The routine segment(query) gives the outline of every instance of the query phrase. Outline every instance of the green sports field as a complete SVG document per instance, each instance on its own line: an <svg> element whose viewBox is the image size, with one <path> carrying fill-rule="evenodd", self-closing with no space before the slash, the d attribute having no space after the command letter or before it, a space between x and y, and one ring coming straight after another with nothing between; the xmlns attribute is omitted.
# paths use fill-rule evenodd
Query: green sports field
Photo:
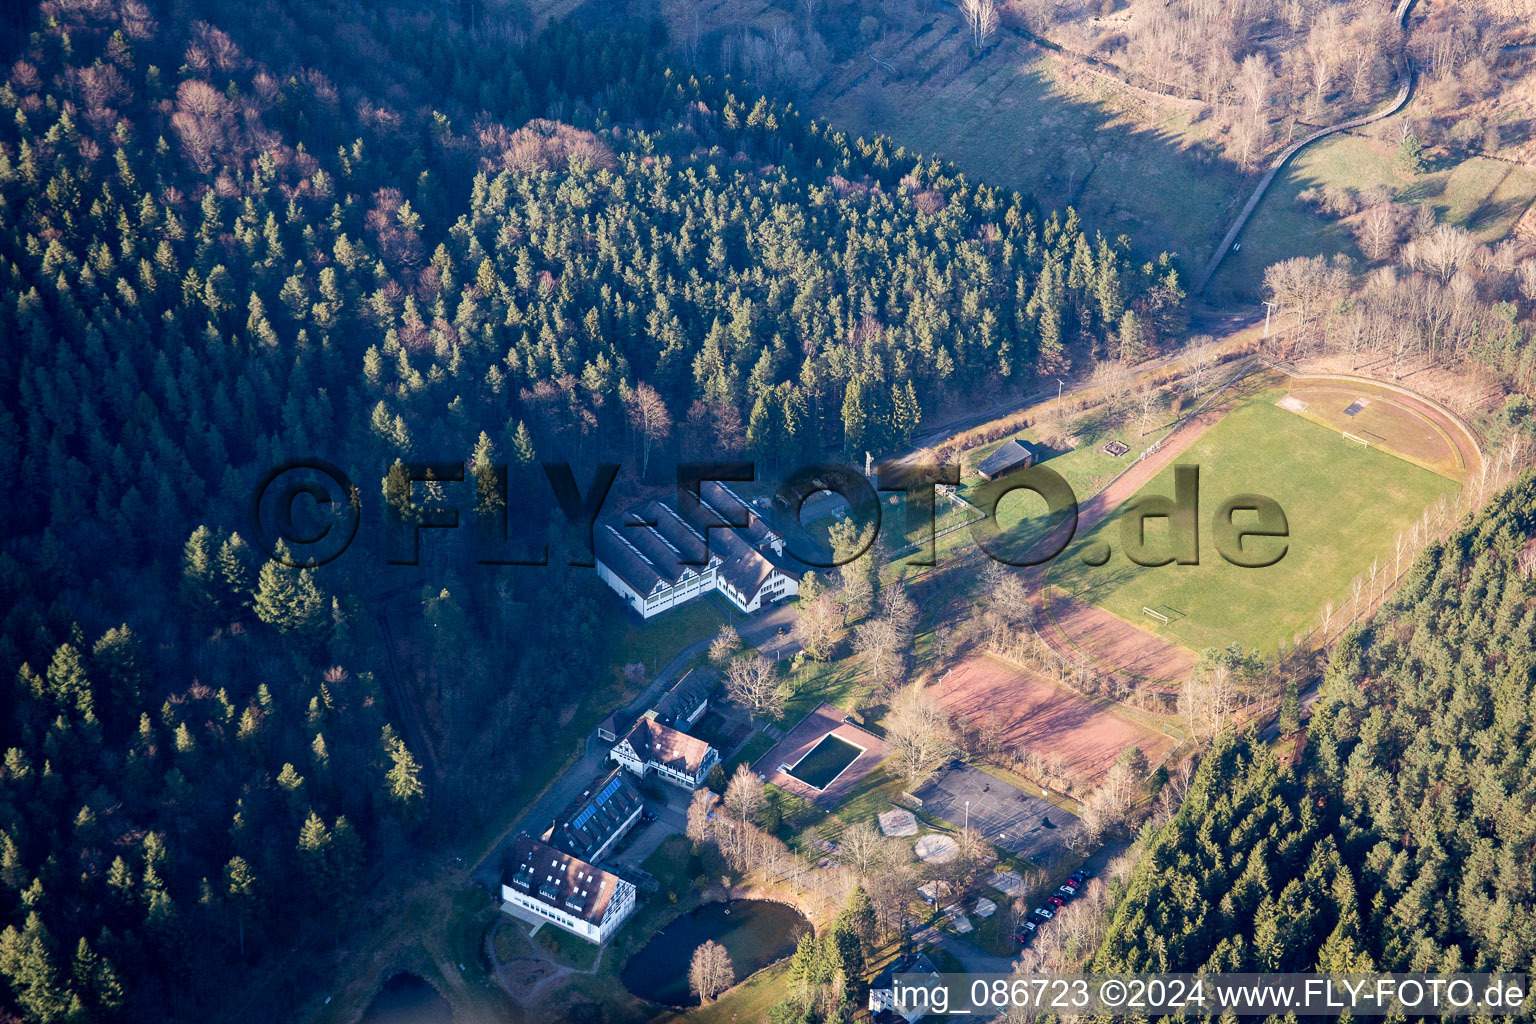
<svg viewBox="0 0 1536 1024"><path fill-rule="evenodd" d="M1392 574L1396 535L1411 528L1426 506L1459 488L1453 481L1374 448L1365 449L1344 441L1339 433L1274 406L1275 393L1259 397L1228 414L1150 482L1140 493L1174 495L1174 465L1200 466L1200 564L1147 568L1131 563L1122 550L1119 512L1075 540L1051 566L1049 582L1194 651L1236 643L1268 654L1317 625L1322 607L1331 600L1347 619L1351 581L1379 558L1383 571ZM1289 543L1279 563L1265 568L1241 568L1226 562L1217 551L1210 522L1222 502L1236 493L1260 493L1278 501L1288 517L1289 541L1253 537L1244 549ZM1086 546L1107 543L1113 555L1101 568L1085 565L1080 557ZM1149 520L1146 533L1155 550L1166 550L1167 520ZM1142 613L1147 606L1170 617L1166 626Z"/></svg>

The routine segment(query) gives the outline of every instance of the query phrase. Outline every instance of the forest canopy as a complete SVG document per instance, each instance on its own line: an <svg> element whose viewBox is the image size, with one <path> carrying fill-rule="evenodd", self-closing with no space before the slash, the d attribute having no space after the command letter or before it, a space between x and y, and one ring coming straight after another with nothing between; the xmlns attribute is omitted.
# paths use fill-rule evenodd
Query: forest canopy
<svg viewBox="0 0 1536 1024"><path fill-rule="evenodd" d="M394 459L593 462L658 449L648 468L705 453L769 460L901 445L930 410L963 399L1021 391L1078 360L1146 357L1179 329L1184 299L1176 260L979 182L883 139L853 139L780 103L664 66L658 30L557 24L538 34L465 4L473 32L445 11L331 2L203 8L128 0L49 0L30 34L9 39L0 98L0 457L9 485L0 492L0 686L8 713L0 727L0 999L28 1022L238 1019L265 1003L228 999L231 983L301 940L333 949L353 908L402 871L397 853L508 813L483 794L538 779L565 753L563 731L601 673L600 586L585 574L384 577L368 559L295 569L252 545L243 514L254 481L283 459L320 453L343 464L372 504ZM292 992L326 961L308 956L283 987ZM400 712L405 687L429 710L424 721Z"/></svg>
<svg viewBox="0 0 1536 1024"><path fill-rule="evenodd" d="M1532 856L1536 846L1536 785L1529 768L1534 750L1532 687L1536 685L1536 582L1531 571L1536 524L1536 477L1528 474L1444 542L1427 549L1376 619L1340 639L1297 764L1250 738L1228 737L1203 762L1182 808L1150 841L1095 960L1097 969L1143 971L1530 972L1536 959Z"/></svg>

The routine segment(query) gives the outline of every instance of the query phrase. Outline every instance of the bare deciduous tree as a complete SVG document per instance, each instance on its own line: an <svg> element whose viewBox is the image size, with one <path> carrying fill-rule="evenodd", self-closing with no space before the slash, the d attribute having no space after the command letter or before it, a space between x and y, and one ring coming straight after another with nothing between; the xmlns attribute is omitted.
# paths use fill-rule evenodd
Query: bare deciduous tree
<svg viewBox="0 0 1536 1024"><path fill-rule="evenodd" d="M1445 283L1459 270L1470 263L1476 252L1477 246L1475 240L1465 230L1450 224L1438 224L1431 230L1414 239L1408 246L1407 260L1412 266L1429 271Z"/></svg>
<svg viewBox="0 0 1536 1024"><path fill-rule="evenodd" d="M918 615L916 605L908 595L904 581L898 577L885 584L880 593L879 604L883 616L888 620L900 639L904 648L909 648Z"/></svg>
<svg viewBox="0 0 1536 1024"><path fill-rule="evenodd" d="M1118 763L1113 765L1099 786L1082 805L1081 826L1087 834L1085 838L1091 843L1097 842L1102 836L1125 823L1135 802L1137 788L1135 775L1129 766Z"/></svg>
<svg viewBox="0 0 1536 1024"><path fill-rule="evenodd" d="M1017 573L1009 573L1001 577L991 589L988 601L989 610L1009 624L1018 624L1028 612L1029 591Z"/></svg>
<svg viewBox="0 0 1536 1024"><path fill-rule="evenodd" d="M934 696L914 684L902 690L893 701L892 710L886 720L887 734L891 744L891 760L897 771L907 783L909 791L916 788L938 770L955 748L949 718Z"/></svg>
<svg viewBox="0 0 1536 1024"><path fill-rule="evenodd" d="M786 695L775 671L774 665L760 654L755 653L735 658L727 665L725 687L728 698L749 710L749 717L755 718L759 714L776 715L783 711Z"/></svg>
<svg viewBox="0 0 1536 1024"><path fill-rule="evenodd" d="M737 631L730 623L722 625L710 645L708 654L711 661L717 665L724 665L741 648L741 640Z"/></svg>
<svg viewBox="0 0 1536 1024"><path fill-rule="evenodd" d="M227 148L235 127L235 107L222 93L200 79L187 79L178 86L176 110L171 119L172 125L180 139L189 158L199 170L206 173L214 167L214 154Z"/></svg>
<svg viewBox="0 0 1536 1024"><path fill-rule="evenodd" d="M875 909L878 924L883 934L890 935L897 933L906 917L916 881L915 869L909 860L903 860L886 866L876 873L866 876L865 885Z"/></svg>
<svg viewBox="0 0 1536 1024"><path fill-rule="evenodd" d="M1139 417L1139 435L1144 436L1147 432L1160 398L1161 394L1160 390L1149 381L1144 381L1138 388L1136 398Z"/></svg>
<svg viewBox="0 0 1536 1024"><path fill-rule="evenodd" d="M686 838L695 843L704 843L713 837L713 823L710 816L718 796L707 788L701 788L694 791L688 808L685 831Z"/></svg>
<svg viewBox="0 0 1536 1024"><path fill-rule="evenodd" d="M802 599L792 630L794 637L809 656L817 661L825 661L830 655L841 618L831 595L822 593L807 602Z"/></svg>
<svg viewBox="0 0 1536 1024"><path fill-rule="evenodd" d="M1191 398L1198 399L1210 388L1215 367L1216 352L1214 339L1210 335L1200 334L1190 338L1186 346L1188 370L1183 383L1184 389Z"/></svg>
<svg viewBox="0 0 1536 1024"><path fill-rule="evenodd" d="M1205 740L1214 739L1221 731L1230 715L1236 708L1238 693L1229 668L1217 664L1204 673L1197 673L1184 683L1179 695L1178 707L1192 736Z"/></svg>
<svg viewBox="0 0 1536 1024"><path fill-rule="evenodd" d="M807 37L815 30L816 22L823 5L823 0L798 0L797 5L804 22L804 31Z"/></svg>
<svg viewBox="0 0 1536 1024"><path fill-rule="evenodd" d="M972 44L975 50L980 51L989 43L998 26L998 10L996 0L961 0L960 7L961 16L971 36Z"/></svg>
<svg viewBox="0 0 1536 1024"><path fill-rule="evenodd" d="M765 803L764 783L748 765L744 763L739 765L736 771L728 783L724 799L726 805L745 827L748 821Z"/></svg>
<svg viewBox="0 0 1536 1024"><path fill-rule="evenodd" d="M695 950L690 964L689 975L690 990L700 997L701 1003L710 1003L734 983L734 968L726 948L713 940L708 940Z"/></svg>
<svg viewBox="0 0 1536 1024"><path fill-rule="evenodd" d="M857 822L845 828L839 839L839 859L859 874L863 878L869 878L876 874L883 865L891 861L889 845L890 841L868 822Z"/></svg>
<svg viewBox="0 0 1536 1024"><path fill-rule="evenodd" d="M1520 263L1517 272L1520 294L1529 302L1536 303L1536 259L1527 259Z"/></svg>
<svg viewBox="0 0 1536 1024"><path fill-rule="evenodd" d="M1259 54L1250 54L1241 64L1238 74L1237 87L1243 96L1250 114L1254 116L1262 117L1269 104L1269 95L1273 79L1272 73L1265 57Z"/></svg>
<svg viewBox="0 0 1536 1024"><path fill-rule="evenodd" d="M671 417L661 396L648 384L641 382L633 388L625 390L622 395L631 426L639 432L642 444L642 462L641 477L646 474L652 444L669 435L672 424Z"/></svg>
<svg viewBox="0 0 1536 1024"><path fill-rule="evenodd" d="M1362 219L1359 236L1362 249L1367 257L1374 261L1389 259L1394 254L1400 232L1401 218L1396 208L1389 203L1379 203L1369 208Z"/></svg>
<svg viewBox="0 0 1536 1024"><path fill-rule="evenodd" d="M853 646L855 652L863 658L875 682L875 693L879 693L895 679L904 657L902 637L889 617L884 616L863 622L855 629Z"/></svg>

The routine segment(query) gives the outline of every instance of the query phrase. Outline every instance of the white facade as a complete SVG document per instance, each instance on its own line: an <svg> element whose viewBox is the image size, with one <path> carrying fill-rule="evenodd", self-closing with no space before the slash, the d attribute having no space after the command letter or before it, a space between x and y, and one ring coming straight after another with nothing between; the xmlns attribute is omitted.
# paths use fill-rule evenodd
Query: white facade
<svg viewBox="0 0 1536 1024"><path fill-rule="evenodd" d="M544 919L566 931L598 944L606 942L635 910L636 887L623 879L616 879L614 892L600 921L590 922L561 908L539 900L533 893L525 893L515 886L504 882L502 886L502 897L504 902Z"/></svg>
<svg viewBox="0 0 1536 1024"><path fill-rule="evenodd" d="M717 589L717 569L721 559L712 555L707 565L699 569L685 569L673 585L659 580L649 594L639 594L599 557L594 560L599 577L625 600L638 614L647 619L701 595Z"/></svg>
<svg viewBox="0 0 1536 1024"><path fill-rule="evenodd" d="M702 784L715 764L719 762L718 752L710 746L701 761L698 771L693 775L653 759L641 759L628 739L624 737L610 750L610 758L641 778L653 773L661 780L690 791L697 789Z"/></svg>
<svg viewBox="0 0 1536 1024"><path fill-rule="evenodd" d="M597 528L594 564L601 579L645 620L709 592L718 591L743 613L755 612L767 604L798 593L798 578L771 564L767 552L783 556L783 538L763 521L746 501L719 482L709 482L708 494L701 492L700 507L710 521L708 530L702 531L684 519L671 504L657 500L627 514L621 527L609 522ZM708 554L703 566L683 565L681 548L693 543ZM730 521L721 509L733 504L748 514L747 527L727 528Z"/></svg>
<svg viewBox="0 0 1536 1024"><path fill-rule="evenodd" d="M873 1015L888 1010L901 1016L910 1024L917 1024L925 1018L929 1008L925 999L915 993L910 993L903 989L903 997L911 1001L909 1005L899 1003L892 989L883 989L871 988L869 994L868 1009Z"/></svg>
<svg viewBox="0 0 1536 1024"><path fill-rule="evenodd" d="M918 955L911 957L904 957L887 966L871 985L867 1004L871 1015L888 1011L900 1016L910 1024L917 1024L930 1013L926 988L941 985L943 979L926 956ZM916 989L904 987L898 990L895 985L895 978L900 974L925 975L924 987Z"/></svg>
<svg viewBox="0 0 1536 1024"><path fill-rule="evenodd" d="M722 578L716 589L744 613L754 612L775 601L798 593L798 581L773 568L763 584L755 594L743 594Z"/></svg>
<svg viewBox="0 0 1536 1024"><path fill-rule="evenodd" d="M756 612L766 605L798 593L798 581L774 568L756 593L746 595L717 574L718 557L712 557L709 564L700 572L685 572L678 583L670 586L659 581L650 594L640 595L598 558L595 563L600 578L626 601L638 614L647 619L712 591L718 591L743 613Z"/></svg>

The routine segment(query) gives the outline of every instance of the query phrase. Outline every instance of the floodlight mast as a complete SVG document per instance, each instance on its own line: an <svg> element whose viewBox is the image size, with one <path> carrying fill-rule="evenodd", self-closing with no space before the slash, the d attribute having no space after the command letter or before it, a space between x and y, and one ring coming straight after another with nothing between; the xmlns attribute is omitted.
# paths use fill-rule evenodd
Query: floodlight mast
<svg viewBox="0 0 1536 1024"><path fill-rule="evenodd" d="M1270 321L1273 308L1278 304L1268 300L1263 300L1266 307L1266 315L1264 335L1267 339L1270 333Z"/></svg>

